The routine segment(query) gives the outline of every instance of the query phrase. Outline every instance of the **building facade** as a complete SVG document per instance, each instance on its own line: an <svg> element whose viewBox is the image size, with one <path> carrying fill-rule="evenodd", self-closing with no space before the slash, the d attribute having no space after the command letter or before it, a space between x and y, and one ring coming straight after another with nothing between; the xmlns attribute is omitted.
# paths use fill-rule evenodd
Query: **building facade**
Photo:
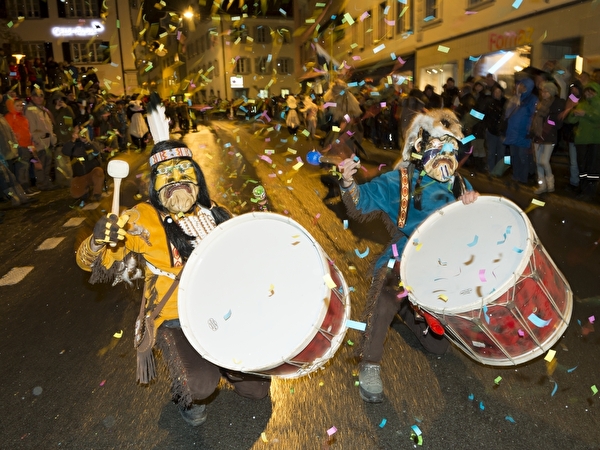
<svg viewBox="0 0 600 450"><path fill-rule="evenodd" d="M100 82L100 88L106 92L120 95L134 92L138 85L134 57L131 51L133 39L129 4L112 0L1 0L0 5L0 18L4 22L6 30L1 37L4 54L8 59L22 60L39 58L44 61L51 57L57 62L70 62L76 66L88 68L92 67Z"/></svg>

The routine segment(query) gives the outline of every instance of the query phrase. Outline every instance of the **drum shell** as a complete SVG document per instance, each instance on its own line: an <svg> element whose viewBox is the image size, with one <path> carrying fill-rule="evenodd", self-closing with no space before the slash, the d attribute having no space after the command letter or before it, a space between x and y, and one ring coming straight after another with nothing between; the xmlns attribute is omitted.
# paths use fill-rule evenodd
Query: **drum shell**
<svg viewBox="0 0 600 450"><path fill-rule="evenodd" d="M545 353L563 334L571 318L572 310L572 292L568 283L539 241L526 215L513 203L501 197L483 196L469 206L458 202L441 209L420 225L409 239L402 256L401 275L411 302L440 321L445 329L447 337L469 356L482 364L497 366L518 365L529 361ZM425 244L442 229L454 229L458 226L466 228L465 235L478 237L479 241L497 239L478 255L474 243L464 258L476 264L486 265L480 261L490 257L491 249L501 249L511 231L508 226L503 238L485 236L486 216L492 210L493 221L503 220L522 230L512 229L513 233L521 236L517 246L503 248L503 252L518 252L521 258L514 266L514 271L499 280L495 280L496 288L484 295L479 295L479 300L462 304L452 304L452 300L424 300L411 291L410 264L420 257L414 250L415 243ZM472 270L466 278L465 290L472 292L474 283L479 290L495 273L491 270L479 269L480 280L472 280L477 272ZM418 281L420 292L434 291L437 279L433 276L427 281ZM463 221L449 223L445 220L457 220L465 210L469 212ZM448 254L440 250L439 265ZM478 213L478 202L482 207L483 213ZM456 291L450 295L458 296Z"/></svg>

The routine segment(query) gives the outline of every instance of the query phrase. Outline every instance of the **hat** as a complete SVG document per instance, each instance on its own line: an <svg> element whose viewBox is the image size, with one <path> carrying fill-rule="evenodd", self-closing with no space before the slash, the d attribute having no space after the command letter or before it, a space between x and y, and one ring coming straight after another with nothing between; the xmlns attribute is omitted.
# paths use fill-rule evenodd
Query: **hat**
<svg viewBox="0 0 600 450"><path fill-rule="evenodd" d="M558 93L558 88L554 83L550 82L546 82L544 83L543 84L543 90L545 90L549 92L552 97L556 96Z"/></svg>

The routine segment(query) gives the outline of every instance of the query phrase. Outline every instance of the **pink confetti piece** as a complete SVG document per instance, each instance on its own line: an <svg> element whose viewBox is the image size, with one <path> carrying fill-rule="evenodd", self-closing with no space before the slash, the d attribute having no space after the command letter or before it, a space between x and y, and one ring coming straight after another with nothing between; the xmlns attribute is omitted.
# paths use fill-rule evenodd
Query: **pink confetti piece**
<svg viewBox="0 0 600 450"><path fill-rule="evenodd" d="M399 256L397 246L398 245L394 243L393 245L392 243L392 251L395 258L397 258Z"/></svg>
<svg viewBox="0 0 600 450"><path fill-rule="evenodd" d="M401 64L405 64L407 62L404 60L400 57L397 58L397 59Z"/></svg>
<svg viewBox="0 0 600 450"><path fill-rule="evenodd" d="M386 166L385 162L384 164L380 164L378 170L381 171L382 167L385 167Z"/></svg>
<svg viewBox="0 0 600 450"><path fill-rule="evenodd" d="M337 432L337 428L335 426L331 427L331 428L327 430L327 434L330 436L331 436Z"/></svg>
<svg viewBox="0 0 600 450"><path fill-rule="evenodd" d="M318 212L315 216L315 219L319 220L318 219L320 218L321 214L319 213Z"/></svg>
<svg viewBox="0 0 600 450"><path fill-rule="evenodd" d="M518 335L522 337L526 336L525 335L524 331L521 329L518 330Z"/></svg>
<svg viewBox="0 0 600 450"><path fill-rule="evenodd" d="M368 171L366 167L362 166L361 165L361 169L366 173L368 173Z"/></svg>
<svg viewBox="0 0 600 450"><path fill-rule="evenodd" d="M347 113L346 115L345 113L344 118L348 123L351 122L351 119L349 115Z"/></svg>
<svg viewBox="0 0 600 450"><path fill-rule="evenodd" d="M593 316L591 316L588 318L589 322L593 324L595 321L595 316L591 315Z"/></svg>
<svg viewBox="0 0 600 450"><path fill-rule="evenodd" d="M398 297L396 298L403 298L408 296L408 290L404 290L396 296Z"/></svg>
<svg viewBox="0 0 600 450"><path fill-rule="evenodd" d="M270 173L268 176L272 178L275 178L277 175L274 173Z"/></svg>
<svg viewBox="0 0 600 450"><path fill-rule="evenodd" d="M354 56L352 56L352 58L353 60L358 61L362 59L360 56L356 55Z"/></svg>
<svg viewBox="0 0 600 450"><path fill-rule="evenodd" d="M323 108L326 108L331 106L332 107L337 107L337 103L333 102L327 102L323 104Z"/></svg>
<svg viewBox="0 0 600 450"><path fill-rule="evenodd" d="M102 380L100 384L99 384L101 387L105 385L106 381L107 380Z"/></svg>
<svg viewBox="0 0 600 450"><path fill-rule="evenodd" d="M480 269L479 272L479 278L482 282L486 282L487 281L485 275L486 270L484 269Z"/></svg>
<svg viewBox="0 0 600 450"><path fill-rule="evenodd" d="M272 159L265 155L261 155L260 158L261 159L269 163L270 164L272 164Z"/></svg>
<svg viewBox="0 0 600 450"><path fill-rule="evenodd" d="M555 126L556 125L554 121L553 121L548 118L547 123L552 126Z"/></svg>

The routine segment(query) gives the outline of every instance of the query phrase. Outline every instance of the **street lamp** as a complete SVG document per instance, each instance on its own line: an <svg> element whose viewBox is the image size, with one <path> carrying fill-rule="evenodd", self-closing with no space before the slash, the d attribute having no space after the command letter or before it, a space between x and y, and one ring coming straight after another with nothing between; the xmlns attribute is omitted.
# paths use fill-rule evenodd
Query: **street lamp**
<svg viewBox="0 0 600 450"><path fill-rule="evenodd" d="M12 54L12 56L16 58L17 65L18 64L20 64L22 59L23 58L27 55L23 54Z"/></svg>

